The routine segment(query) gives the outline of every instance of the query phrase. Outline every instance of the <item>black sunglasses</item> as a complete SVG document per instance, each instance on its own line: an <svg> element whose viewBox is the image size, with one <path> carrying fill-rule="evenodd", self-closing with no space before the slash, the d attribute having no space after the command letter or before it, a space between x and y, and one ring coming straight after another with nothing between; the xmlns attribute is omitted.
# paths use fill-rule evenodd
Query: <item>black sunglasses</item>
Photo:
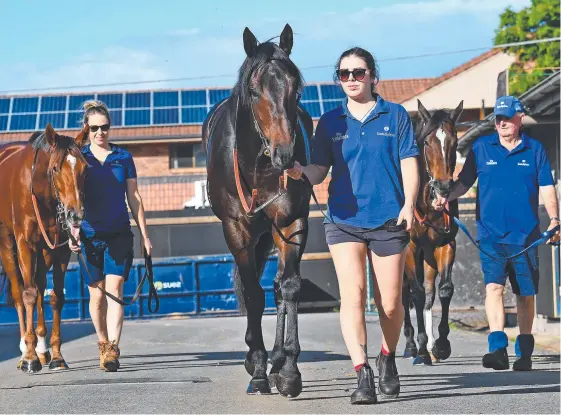
<svg viewBox="0 0 561 415"><path fill-rule="evenodd" d="M92 125L89 126L89 130L92 132L97 132L100 127L103 132L107 132L110 128L110 124L105 124L100 126Z"/></svg>
<svg viewBox="0 0 561 415"><path fill-rule="evenodd" d="M339 80L343 82L347 82L349 79L351 74L352 74L354 79L358 81L362 81L365 77L367 69L359 68L358 69L348 70L349 69L344 69L336 70L336 74Z"/></svg>

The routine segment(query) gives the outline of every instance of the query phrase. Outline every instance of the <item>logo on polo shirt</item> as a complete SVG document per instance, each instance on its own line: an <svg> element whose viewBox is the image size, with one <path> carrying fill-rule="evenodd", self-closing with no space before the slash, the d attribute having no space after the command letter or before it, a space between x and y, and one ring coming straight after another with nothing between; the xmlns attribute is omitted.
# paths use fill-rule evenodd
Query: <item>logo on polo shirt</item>
<svg viewBox="0 0 561 415"><path fill-rule="evenodd" d="M527 160L522 160L522 162L516 163L520 166L527 166L525 167L531 166L525 161Z"/></svg>
<svg viewBox="0 0 561 415"><path fill-rule="evenodd" d="M495 161L491 159L485 163L487 164L485 165L496 165L499 164Z"/></svg>
<svg viewBox="0 0 561 415"><path fill-rule="evenodd" d="M377 132L377 135L384 136L395 137L395 134L389 132L390 128L389 126L386 126L383 128L384 132Z"/></svg>
<svg viewBox="0 0 561 415"><path fill-rule="evenodd" d="M334 142L344 140L348 138L348 136L349 135L345 134L344 135L338 132L337 132L333 138L332 139Z"/></svg>

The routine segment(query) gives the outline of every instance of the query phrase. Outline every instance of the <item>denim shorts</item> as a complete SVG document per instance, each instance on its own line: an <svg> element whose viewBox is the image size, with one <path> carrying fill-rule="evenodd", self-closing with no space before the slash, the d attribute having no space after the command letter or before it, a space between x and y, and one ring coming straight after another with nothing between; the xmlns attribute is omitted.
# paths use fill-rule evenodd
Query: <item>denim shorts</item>
<svg viewBox="0 0 561 415"><path fill-rule="evenodd" d="M81 243L83 255L85 258L87 273L84 268L84 264L80 261L80 267L83 279L89 284L98 282L104 280L106 275L116 275L121 276L127 281L134 257L134 250L133 246L134 236L131 231L116 233L96 233L92 238L83 238Z"/></svg>
<svg viewBox="0 0 561 415"><path fill-rule="evenodd" d="M348 242L354 242L365 243L372 252L381 257L393 255L401 253L407 246L410 241L410 235L408 231L402 230L395 232L390 232L382 227L374 229L369 229L340 224L335 224L328 222L324 224L327 244L331 245Z"/></svg>
<svg viewBox="0 0 561 415"><path fill-rule="evenodd" d="M480 251L480 256L485 285L491 283L495 283L504 286L508 277L511 284L512 290L514 294L522 296L532 296L538 294L539 272L539 265L537 251L537 247L529 250L524 254L516 258L507 260L500 257L513 255L523 250L525 246L496 243L486 239L480 241L481 249L498 259L494 259Z"/></svg>

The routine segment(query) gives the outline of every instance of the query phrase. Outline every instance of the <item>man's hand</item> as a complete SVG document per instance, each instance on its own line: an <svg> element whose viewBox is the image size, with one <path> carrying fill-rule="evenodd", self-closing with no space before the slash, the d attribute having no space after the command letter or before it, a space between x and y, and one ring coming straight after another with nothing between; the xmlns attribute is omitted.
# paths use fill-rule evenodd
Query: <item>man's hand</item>
<svg viewBox="0 0 561 415"><path fill-rule="evenodd" d="M547 242L548 244L552 244L557 243L560 241L560 234L559 229ZM550 231L548 230L552 229L560 224L558 219L554 218L552 220L551 218L550 224L547 230Z"/></svg>
<svg viewBox="0 0 561 415"><path fill-rule="evenodd" d="M71 251L75 253L79 253L81 251L80 240L78 239L76 240L76 244L74 244L72 239L69 239L68 244Z"/></svg>
<svg viewBox="0 0 561 415"><path fill-rule="evenodd" d="M302 167L298 161L295 161L293 167L289 169L286 170L286 174L291 178L295 180L300 180L302 176Z"/></svg>

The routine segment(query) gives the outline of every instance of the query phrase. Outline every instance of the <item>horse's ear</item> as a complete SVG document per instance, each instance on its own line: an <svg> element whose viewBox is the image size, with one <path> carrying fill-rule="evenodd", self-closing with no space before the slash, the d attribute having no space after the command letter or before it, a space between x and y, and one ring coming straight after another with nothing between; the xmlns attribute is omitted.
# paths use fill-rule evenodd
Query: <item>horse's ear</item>
<svg viewBox="0 0 561 415"><path fill-rule="evenodd" d="M88 140L89 132L89 128L88 124L85 124L83 128L74 140L77 145L79 148L83 148L87 142Z"/></svg>
<svg viewBox="0 0 561 415"><path fill-rule="evenodd" d="M463 99L459 104L452 112L450 116L454 123L456 123L460 116L463 111Z"/></svg>
<svg viewBox="0 0 561 415"><path fill-rule="evenodd" d="M45 137L47 142L50 146L55 147L56 143L56 133L54 129L50 123L48 123L45 129Z"/></svg>
<svg viewBox="0 0 561 415"><path fill-rule="evenodd" d="M244 30L243 35L244 48L247 55L247 56L251 58L254 54L256 50L257 46L257 40L256 38L247 26Z"/></svg>
<svg viewBox="0 0 561 415"><path fill-rule="evenodd" d="M280 41L279 45L282 50L288 55L290 55L293 45L293 32L291 26L287 23L284 28L280 36Z"/></svg>
<svg viewBox="0 0 561 415"><path fill-rule="evenodd" d="M428 111L423 105L419 99L418 100L418 107L419 113L421 117L422 121L426 123L431 117L430 113Z"/></svg>

